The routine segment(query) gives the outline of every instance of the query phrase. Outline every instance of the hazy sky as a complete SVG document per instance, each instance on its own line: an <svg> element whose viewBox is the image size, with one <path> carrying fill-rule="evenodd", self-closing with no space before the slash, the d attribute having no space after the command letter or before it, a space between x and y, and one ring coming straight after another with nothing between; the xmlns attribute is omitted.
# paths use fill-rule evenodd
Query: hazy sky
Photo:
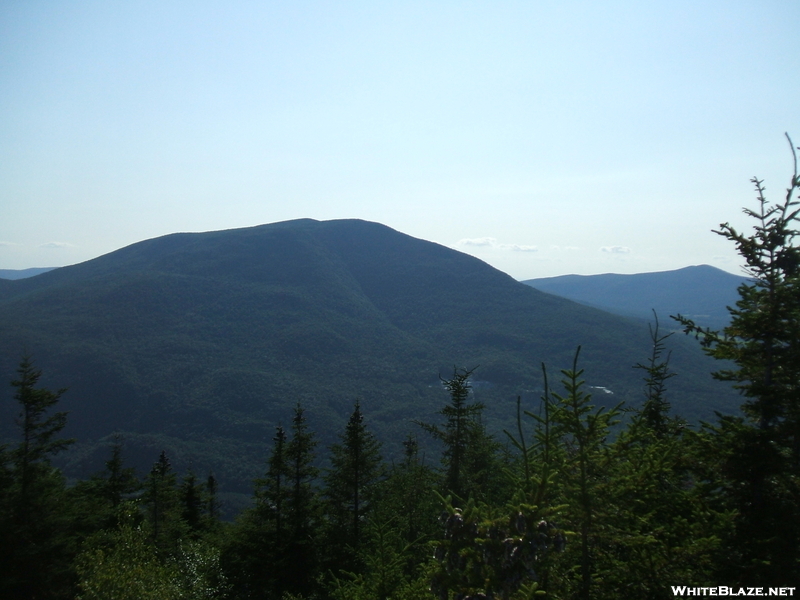
<svg viewBox="0 0 800 600"><path fill-rule="evenodd" d="M791 175L791 155L783 135L787 130L800 146L800 2L789 0L661 1L311 2L107 2L7 0L0 2L0 268L59 266L84 261L137 241L175 232L236 228L298 218L361 218L468 252L520 279L571 273L645 272L705 263L738 272L734 248L709 231L724 221L747 226L740 207L754 203L750 177L764 177L771 199L781 200Z"/></svg>

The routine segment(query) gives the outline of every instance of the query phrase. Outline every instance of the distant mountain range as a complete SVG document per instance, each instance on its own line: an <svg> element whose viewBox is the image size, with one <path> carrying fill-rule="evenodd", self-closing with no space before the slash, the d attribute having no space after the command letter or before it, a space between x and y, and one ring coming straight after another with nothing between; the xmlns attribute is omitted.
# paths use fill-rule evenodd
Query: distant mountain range
<svg viewBox="0 0 800 600"><path fill-rule="evenodd" d="M49 268L32 268L16 270L12 269L0 269L0 279L14 280L28 278L55 269L51 267Z"/></svg>
<svg viewBox="0 0 800 600"><path fill-rule="evenodd" d="M679 314L689 317L701 324L717 329L724 327L730 321L726 306L734 306L739 296L737 290L740 285L748 281L744 276L737 276L707 265L699 265L671 271L627 275L619 274L607 274L586 276L572 275L527 280L522 282L537 289L620 315L652 320L654 309L660 322L669 328L674 325L668 316Z"/></svg>
<svg viewBox="0 0 800 600"><path fill-rule="evenodd" d="M214 470L224 489L248 495L252 478L262 474L276 423L288 425L294 405L301 401L323 447L334 441L358 398L372 430L385 442L390 456L408 433L420 433L411 419L433 420L447 398L438 377L451 375L454 366L475 368L474 394L487 405L486 421L494 431L513 426L515 396L523 394L528 408L534 408L542 387L541 362L547 363L552 383L559 379L559 369L570 367L577 345L581 345L580 365L598 403L641 403L643 374L631 366L648 358L650 345L645 324L548 294L521 283L477 259L442 246L408 236L379 224L357 220L317 221L306 219L237 230L170 235L141 242L90 261L19 280L0 280L0 378L11 381L23 352L29 352L44 373L43 384L53 388L69 387L59 406L70 413L67 433L81 442L64 457L66 471L80 476L103 467L112 433L123 434L127 456L140 470L148 469L164 448L178 470L191 465L197 473ZM716 365L701 353L694 340L676 336L670 340L673 368L681 375L669 381L674 409L691 420L737 410L739 398L708 374ZM15 408L10 386L0 409L0 438L13 440Z"/></svg>

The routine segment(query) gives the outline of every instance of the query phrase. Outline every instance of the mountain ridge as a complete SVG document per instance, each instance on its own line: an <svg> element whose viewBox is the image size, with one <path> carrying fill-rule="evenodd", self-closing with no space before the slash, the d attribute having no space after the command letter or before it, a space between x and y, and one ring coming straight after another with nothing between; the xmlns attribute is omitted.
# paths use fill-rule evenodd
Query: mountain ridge
<svg viewBox="0 0 800 600"><path fill-rule="evenodd" d="M446 399L438 375L478 365L476 390L496 431L509 426L518 393L534 403L540 392L542 361L554 372L569 366L578 344L587 384L614 390L615 397L597 401L638 400L642 378L630 367L649 356L646 326L533 289L473 257L401 233L383 225L359 220L299 220L217 232L173 234L140 242L92 260L0 286L0 375L10 381L21 353L27 348L44 372L46 386L71 388L61 403L70 413L68 433L82 440L67 465L77 474L101 467L105 445L116 431L124 434L135 464L145 469L165 447L177 464L213 470L232 488L244 493L263 465L274 425L287 422L293 406L302 401L323 445L332 441L358 398L371 425L392 451L413 429L412 419L430 420ZM693 418L735 406L725 394L715 396L706 363L692 340L676 341L675 364L688 373L675 387L675 406ZM692 402L699 395L710 399L702 407ZM7 438L13 433L6 427L0 434ZM2 416L12 416L7 403Z"/></svg>
<svg viewBox="0 0 800 600"><path fill-rule="evenodd" d="M733 306L738 299L738 287L749 280L743 276L738 276L708 265L696 265L668 271L629 274L569 275L525 280L521 282L537 289L621 315L643 319L652 319L652 309L662 318L679 313L713 328L720 329L728 323L729 315L726 306Z"/></svg>

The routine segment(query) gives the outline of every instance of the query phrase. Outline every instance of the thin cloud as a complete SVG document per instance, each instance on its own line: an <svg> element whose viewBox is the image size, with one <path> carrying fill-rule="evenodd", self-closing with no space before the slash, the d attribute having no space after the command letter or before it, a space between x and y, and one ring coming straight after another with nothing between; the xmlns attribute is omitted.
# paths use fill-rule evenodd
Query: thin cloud
<svg viewBox="0 0 800 600"><path fill-rule="evenodd" d="M12 247L19 246L19 244L11 242L5 241L0 241L0 247Z"/></svg>
<svg viewBox="0 0 800 600"><path fill-rule="evenodd" d="M467 246L472 247L488 247L503 250L519 252L538 252L538 246L498 243L497 238L487 237L483 237L481 238L472 238L459 240L456 244L456 246L461 247Z"/></svg>
<svg viewBox="0 0 800 600"><path fill-rule="evenodd" d="M458 246L466 246L489 247L494 247L497 245L497 241L495 238L487 237L479 238L464 239L460 240L455 244Z"/></svg>
<svg viewBox="0 0 800 600"><path fill-rule="evenodd" d="M628 254L631 252L630 248L622 246L605 246L600 248L601 252L615 254Z"/></svg>
<svg viewBox="0 0 800 600"><path fill-rule="evenodd" d="M535 246L523 245L511 244L498 244L497 247L504 250L508 250L520 252L537 252L539 247Z"/></svg>

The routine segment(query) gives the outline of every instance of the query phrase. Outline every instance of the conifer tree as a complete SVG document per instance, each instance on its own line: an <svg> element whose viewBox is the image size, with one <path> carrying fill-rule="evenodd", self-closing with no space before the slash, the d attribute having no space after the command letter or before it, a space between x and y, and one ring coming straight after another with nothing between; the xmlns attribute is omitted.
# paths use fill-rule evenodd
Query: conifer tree
<svg viewBox="0 0 800 600"><path fill-rule="evenodd" d="M145 483L143 499L147 509L147 515L152 529L152 542L160 552L167 555L177 552L177 544L183 532L183 524L180 517L179 495L177 487L176 477L165 451L161 451L157 462L153 466Z"/></svg>
<svg viewBox="0 0 800 600"><path fill-rule="evenodd" d="M287 501L291 490L289 484L290 472L287 460L287 436L283 427L278 424L273 441L273 449L268 462L268 470L265 478L256 481L256 491L257 509L261 515L270 525L279 539L285 536Z"/></svg>
<svg viewBox="0 0 800 600"><path fill-rule="evenodd" d="M418 564L428 553L427 542L438 534L440 529L436 520L440 505L432 490L436 489L438 477L432 468L426 465L419 455L419 445L416 438L409 435L403 443L404 451L403 460L391 468L386 479L380 483L379 495L379 512L393 516L395 526L404 543L409 547L411 556L416 558ZM416 564L406 564L407 570L414 568Z"/></svg>
<svg viewBox="0 0 800 600"><path fill-rule="evenodd" d="M69 491L75 510L74 525L77 538L90 535L99 529L115 529L119 523L120 509L121 504L134 498L142 486L135 474L135 468L125 467L122 452L122 444L120 438L116 437L111 447L111 456L106 462L104 471L93 476L89 479L77 482Z"/></svg>
<svg viewBox="0 0 800 600"><path fill-rule="evenodd" d="M442 460L445 472L444 483L445 492L465 501L473 493L483 498L487 492L491 492L490 479L497 470L496 459L497 443L486 433L481 417L484 407L481 402L468 403L471 386L469 380L474 370L454 369L453 377L449 379L440 378L444 387L450 394L450 403L438 412L446 418L444 426L414 421L433 437L443 443L444 448Z"/></svg>
<svg viewBox="0 0 800 600"><path fill-rule="evenodd" d="M737 512L735 537L730 540L730 563L723 575L744 585L759 585L759 581L800 580L800 387L800 248L797 244L799 207L796 197L800 185L795 148L787 134L794 161L794 171L783 201L774 205L767 201L763 181L753 177L758 203L757 209L744 208L744 213L755 222L752 233L742 232L725 222L714 232L734 243L751 280L739 286L739 298L735 308L730 308L731 323L720 332L709 330L680 315L676 317L686 332L695 334L708 354L729 364L713 374L719 380L732 382L745 398L742 408L746 418L725 417L713 431L718 444L722 482Z"/></svg>
<svg viewBox="0 0 800 600"><path fill-rule="evenodd" d="M290 543L286 514L288 510L289 470L286 455L287 437L283 427L279 425L273 438L273 446L267 462L268 467L265 476L254 480L254 506L240 515L224 548L222 558L238 597L244 598L281 597L287 558L287 548Z"/></svg>
<svg viewBox="0 0 800 600"><path fill-rule="evenodd" d="M66 424L66 412L48 414L66 390L53 391L38 387L41 371L35 368L30 356L25 355L17 371L19 377L10 383L15 389L14 399L18 402L20 411L17 422L21 435L21 442L5 455L2 477L5 488L0 504L0 528L0 596L7 598L51 598L68 592L70 550L68 537L70 509L67 505L69 501L61 472L51 466L50 458L68 447L74 441L57 437Z"/></svg>
<svg viewBox="0 0 800 600"><path fill-rule="evenodd" d="M645 398L641 408L628 412L631 416L625 428L612 440L604 444L605 465L595 493L602 510L602 521L595 537L594 554L595 571L603 583L594 590L598 596L624 590L627 596L643 598L672 598L670 585L681 585L680 581L693 581L697 585L713 585L713 559L719 547L719 539L729 526L729 516L706 503L708 489L697 482L706 478L696 475L698 449L695 435L681 418L671 415L666 382L676 375L670 368L665 342L671 334L661 335L657 317L650 329L652 345L648 361L634 365L645 373Z"/></svg>
<svg viewBox="0 0 800 600"><path fill-rule="evenodd" d="M331 468L325 479L326 510L329 520L329 548L334 549L331 567L335 573L340 569L354 569L362 541L362 523L366 521L374 499L374 493L381 474L380 444L373 434L367 430L358 400L339 442L331 447Z"/></svg>
<svg viewBox="0 0 800 600"><path fill-rule="evenodd" d="M314 589L315 583L313 575L317 572L318 560L317 538L319 523L319 505L314 483L318 475L318 469L314 466L316 441L313 433L308 430L304 409L298 404L295 409L292 421L292 438L286 446L286 460L289 471L289 481L290 491L288 496L286 520L287 531L286 560L286 568L279 574L280 591L306 596Z"/></svg>
<svg viewBox="0 0 800 600"><path fill-rule="evenodd" d="M607 411L602 407L596 410L591 401L591 395L583 391L584 382L581 378L584 372L577 367L580 350L578 346L571 369L562 371L565 394L552 393L555 410L552 418L557 432L566 451L565 459L560 468L560 477L565 501L568 505L572 520L578 536L577 576L575 584L575 597L584 600L588 600L592 595L595 573L595 551L598 527L601 514L600 492L604 480L607 476L608 460L604 447L611 426L616 423L615 418L619 413L619 406Z"/></svg>
<svg viewBox="0 0 800 600"><path fill-rule="evenodd" d="M124 500L141 489L141 485L135 474L135 469L131 467L124 467L124 463L122 453L122 441L116 437L112 447L112 454L109 460L105 462L106 467L105 476L105 495L112 508L116 509L120 504Z"/></svg>
<svg viewBox="0 0 800 600"><path fill-rule="evenodd" d="M206 503L204 486L198 480L194 473L190 470L183 479L180 488L181 514L182 519L188 529L190 536L197 538L202 531L206 529L207 523L203 514Z"/></svg>
<svg viewBox="0 0 800 600"><path fill-rule="evenodd" d="M34 483L42 468L49 466L49 457L65 449L75 440L59 439L55 436L66 426L66 412L59 412L45 417L47 411L55 405L66 390L62 389L55 392L42 388L35 388L42 373L32 365L30 356L25 356L18 369L19 378L10 384L16 388L15 398L20 405L20 414L17 422L22 434L22 442L12 454L19 487L20 500L23 505L28 504Z"/></svg>
<svg viewBox="0 0 800 600"><path fill-rule="evenodd" d="M654 324L649 325L650 335L652 343L651 354L646 364L638 363L635 368L645 371L645 403L637 416L641 425L658 439L662 439L680 429L684 424L681 420L670 417L669 413L671 406L666 396L666 382L677 374L669 368L670 352L664 358L665 342L674 332L664 335L660 335L657 315L654 310Z"/></svg>
<svg viewBox="0 0 800 600"><path fill-rule="evenodd" d="M206 514L208 519L212 524L217 522L219 518L220 503L217 497L218 485L217 481L213 473L209 473L206 482Z"/></svg>

